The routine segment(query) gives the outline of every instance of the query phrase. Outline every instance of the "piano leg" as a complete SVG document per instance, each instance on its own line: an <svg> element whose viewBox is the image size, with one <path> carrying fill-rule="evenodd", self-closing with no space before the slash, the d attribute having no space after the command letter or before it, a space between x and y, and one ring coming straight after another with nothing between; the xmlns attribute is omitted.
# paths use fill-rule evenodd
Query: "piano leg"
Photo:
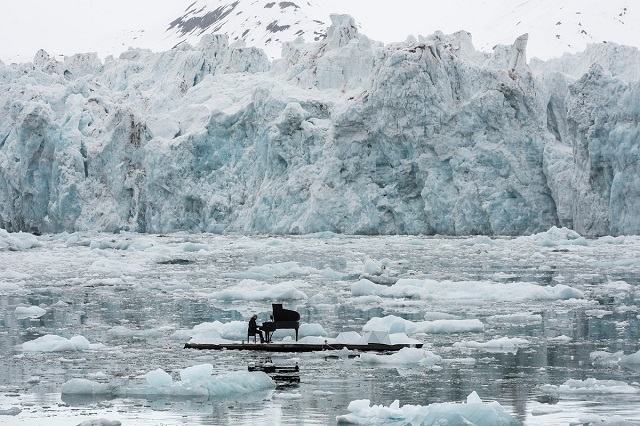
<svg viewBox="0 0 640 426"><path fill-rule="evenodd" d="M296 343L298 340L298 329L296 326L295 330L296 334Z"/></svg>

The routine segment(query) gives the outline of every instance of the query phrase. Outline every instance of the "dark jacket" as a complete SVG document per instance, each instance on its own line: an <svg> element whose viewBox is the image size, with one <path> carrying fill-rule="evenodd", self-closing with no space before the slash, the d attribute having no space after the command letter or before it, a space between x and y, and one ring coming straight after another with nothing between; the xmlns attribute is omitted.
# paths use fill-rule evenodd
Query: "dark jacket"
<svg viewBox="0 0 640 426"><path fill-rule="evenodd" d="M252 318L251 318L249 322L248 330L249 334L254 334L257 332L258 328L256 321L256 319Z"/></svg>

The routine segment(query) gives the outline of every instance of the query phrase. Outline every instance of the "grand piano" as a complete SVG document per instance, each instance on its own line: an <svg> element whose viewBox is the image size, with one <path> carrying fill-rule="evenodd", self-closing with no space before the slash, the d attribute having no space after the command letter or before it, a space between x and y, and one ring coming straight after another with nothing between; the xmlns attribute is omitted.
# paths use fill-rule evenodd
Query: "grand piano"
<svg viewBox="0 0 640 426"><path fill-rule="evenodd" d="M274 332L279 329L290 329L295 330L296 337L296 341L298 341L298 333L300 322L300 314L296 311L284 309L281 304L272 304L273 314L273 321L263 323L261 328L265 333L266 341L271 343L271 339Z"/></svg>

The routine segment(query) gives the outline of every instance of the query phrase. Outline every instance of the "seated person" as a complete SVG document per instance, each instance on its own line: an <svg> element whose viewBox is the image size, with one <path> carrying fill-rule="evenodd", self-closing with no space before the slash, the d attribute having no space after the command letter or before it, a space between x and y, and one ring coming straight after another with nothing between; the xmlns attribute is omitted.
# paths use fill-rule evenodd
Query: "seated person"
<svg viewBox="0 0 640 426"><path fill-rule="evenodd" d="M254 336L254 341L255 339L255 334L259 335L260 339L260 343L264 343L264 337L262 332L257 325L257 315L254 314L251 318L249 322L248 329L248 342L250 336Z"/></svg>

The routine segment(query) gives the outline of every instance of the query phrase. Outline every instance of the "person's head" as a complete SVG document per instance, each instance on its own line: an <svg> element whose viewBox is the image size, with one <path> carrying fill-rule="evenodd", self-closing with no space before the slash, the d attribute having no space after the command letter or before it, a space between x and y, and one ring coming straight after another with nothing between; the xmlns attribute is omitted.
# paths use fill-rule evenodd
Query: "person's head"
<svg viewBox="0 0 640 426"><path fill-rule="evenodd" d="M258 319L257 314L255 314L250 318L253 319L257 319L257 317Z"/></svg>

